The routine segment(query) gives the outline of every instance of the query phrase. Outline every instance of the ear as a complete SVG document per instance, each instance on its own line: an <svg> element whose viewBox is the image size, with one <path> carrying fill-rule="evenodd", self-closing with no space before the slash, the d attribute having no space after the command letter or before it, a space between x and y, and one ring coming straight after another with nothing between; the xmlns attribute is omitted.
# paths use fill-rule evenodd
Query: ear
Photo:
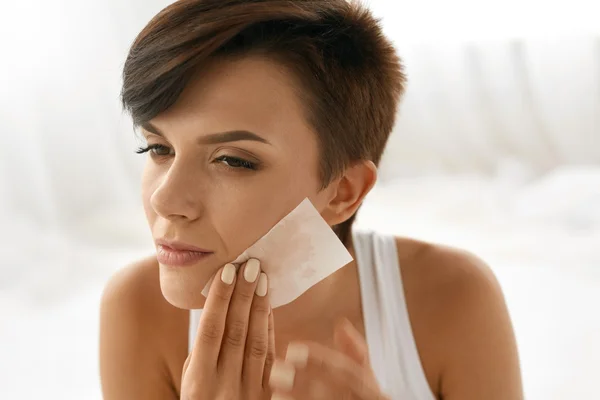
<svg viewBox="0 0 600 400"><path fill-rule="evenodd" d="M330 192L328 203L321 213L323 217L331 226L339 224L349 219L358 209L364 198L374 186L377 179L377 169L374 163L369 160L364 160L346 169L343 176L332 182L328 188Z"/></svg>

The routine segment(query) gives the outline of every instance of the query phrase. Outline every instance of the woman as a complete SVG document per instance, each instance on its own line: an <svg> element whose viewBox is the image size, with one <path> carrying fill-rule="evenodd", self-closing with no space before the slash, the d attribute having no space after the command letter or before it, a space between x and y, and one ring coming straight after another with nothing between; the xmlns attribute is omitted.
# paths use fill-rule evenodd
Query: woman
<svg viewBox="0 0 600 400"><path fill-rule="evenodd" d="M353 232L351 226L357 209L376 181L376 167L392 129L405 81L400 59L368 10L342 0L181 0L161 11L142 31L133 44L124 67L123 102L147 142L138 152L148 154L142 182L145 211L158 254L126 268L111 279L104 293L101 314L101 374L104 399L378 399L513 400L522 398L518 358L511 324L499 285L486 265L468 253L419 241ZM267 276L260 271L260 260L250 260L237 271L229 263L307 196L356 259L289 304L270 311ZM190 317L190 308L204 310L198 321ZM214 275L207 300L200 292Z"/></svg>

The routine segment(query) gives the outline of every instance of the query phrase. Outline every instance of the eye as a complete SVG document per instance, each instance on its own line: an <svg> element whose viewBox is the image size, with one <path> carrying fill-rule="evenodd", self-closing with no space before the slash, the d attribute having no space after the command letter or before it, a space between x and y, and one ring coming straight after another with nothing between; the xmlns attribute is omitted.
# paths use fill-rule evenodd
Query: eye
<svg viewBox="0 0 600 400"><path fill-rule="evenodd" d="M156 156L162 156L160 157L172 155L171 154L171 149L163 145L157 144L151 144L153 145L149 145L146 147L141 147L135 152L138 154L143 154L151 151L151 155Z"/></svg>
<svg viewBox="0 0 600 400"><path fill-rule="evenodd" d="M225 156L218 157L215 161L226 165L229 167L239 169L237 168L242 168L252 170L257 170L257 164L237 157L233 157L224 155Z"/></svg>

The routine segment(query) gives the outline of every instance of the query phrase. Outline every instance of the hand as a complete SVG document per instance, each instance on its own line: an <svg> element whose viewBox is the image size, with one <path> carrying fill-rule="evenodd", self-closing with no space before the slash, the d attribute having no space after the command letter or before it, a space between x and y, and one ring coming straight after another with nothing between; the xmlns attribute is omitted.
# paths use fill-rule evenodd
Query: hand
<svg viewBox="0 0 600 400"><path fill-rule="evenodd" d="M230 400L257 400L270 399L271 392L268 386L268 379L275 355L275 347L273 321L267 290L268 286L267 276L260 272L260 263L256 260L249 260L237 273L233 265L229 264L219 270L211 286L200 321L193 349L186 361L183 371L181 394L181 400L225 399Z"/></svg>
<svg viewBox="0 0 600 400"><path fill-rule="evenodd" d="M354 400L390 400L380 390L373 372L369 364L368 351L366 343L347 319L335 330L335 351L319 344L310 342L296 343L290 343L287 350L286 361L276 361L271 373L270 384L274 392L272 400L323 400L327 399Z"/></svg>

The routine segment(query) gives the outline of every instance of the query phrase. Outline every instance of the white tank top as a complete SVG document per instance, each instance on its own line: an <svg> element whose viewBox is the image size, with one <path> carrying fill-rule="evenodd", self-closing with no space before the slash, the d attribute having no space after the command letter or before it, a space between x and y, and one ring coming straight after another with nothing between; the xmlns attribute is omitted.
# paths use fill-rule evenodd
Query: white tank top
<svg viewBox="0 0 600 400"><path fill-rule="evenodd" d="M370 232L355 232L353 233L354 247L359 274L365 329L371 364L381 387L393 400L436 400L429 386L419 357L408 314L398 260L395 238ZM189 350L191 350L199 322L201 310L190 310Z"/></svg>

